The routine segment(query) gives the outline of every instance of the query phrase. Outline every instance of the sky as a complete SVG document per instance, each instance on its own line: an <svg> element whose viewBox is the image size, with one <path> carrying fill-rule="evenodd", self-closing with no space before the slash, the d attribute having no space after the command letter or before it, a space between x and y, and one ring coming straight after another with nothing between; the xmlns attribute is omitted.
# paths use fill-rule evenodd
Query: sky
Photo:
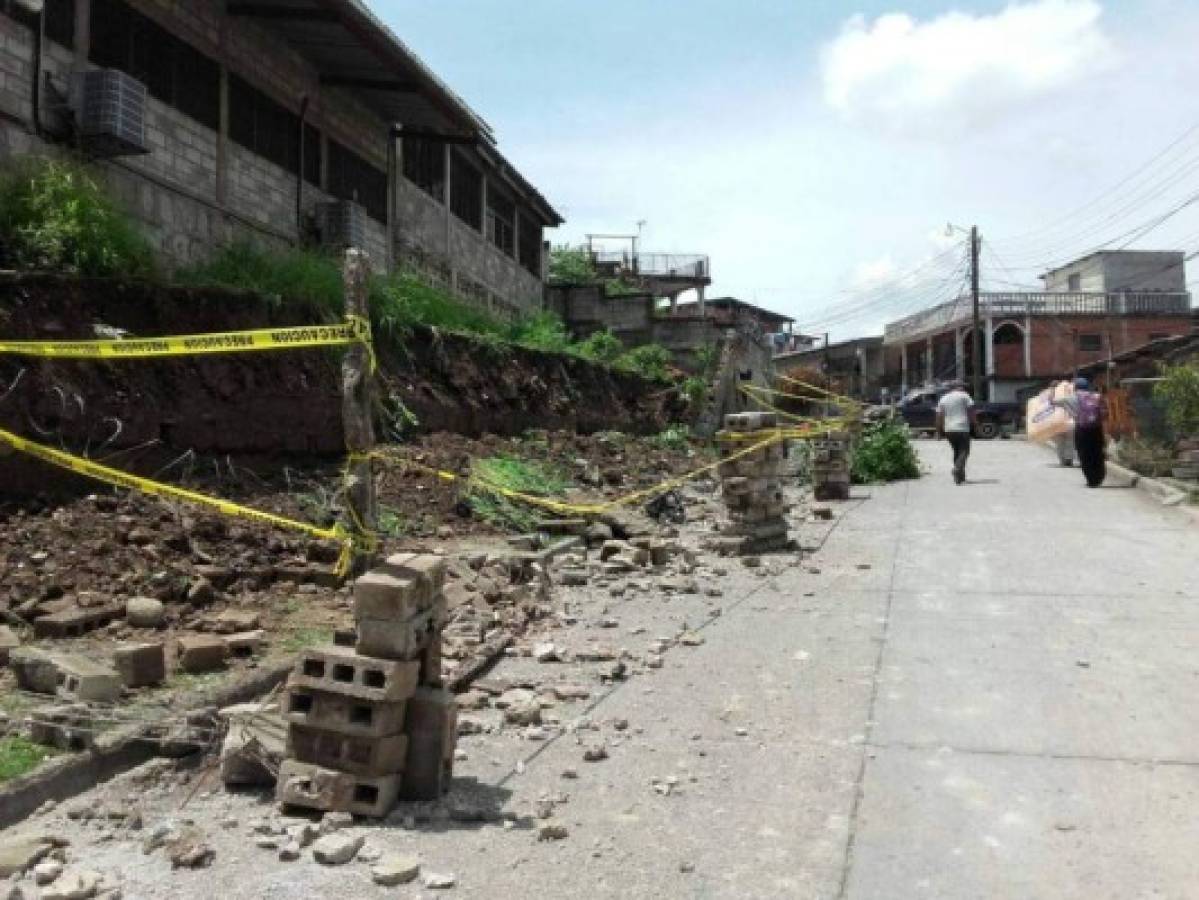
<svg viewBox="0 0 1199 900"><path fill-rule="evenodd" d="M1104 245L1199 251L1199 204L1183 205L1199 184L1199 110L1192 101L1199 76L1199 4L1191 0L1028 0L1017 2L770 0L519 0L372 0L372 9L493 127L501 150L565 217L566 224L546 235L554 244L578 244L588 232L641 232L644 251L709 254L713 281L707 296L733 295L795 317L798 328L839 338L880 332L884 323L956 295L965 283L963 229L976 224L983 236L983 289L1000 290L1035 284L1038 272Z"/></svg>

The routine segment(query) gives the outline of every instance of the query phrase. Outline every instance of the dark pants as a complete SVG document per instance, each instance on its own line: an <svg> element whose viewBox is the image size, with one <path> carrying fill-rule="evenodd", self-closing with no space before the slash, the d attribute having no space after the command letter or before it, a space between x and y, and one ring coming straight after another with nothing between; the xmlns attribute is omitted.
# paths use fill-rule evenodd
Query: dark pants
<svg viewBox="0 0 1199 900"><path fill-rule="evenodd" d="M969 432L946 432L946 437L952 449L953 455L953 472L955 482L961 483L965 480L966 466L970 451L971 439Z"/></svg>
<svg viewBox="0 0 1199 900"><path fill-rule="evenodd" d="M1104 429L1102 425L1084 428L1075 428L1074 437L1077 456L1088 486L1097 487L1103 483L1106 473Z"/></svg>

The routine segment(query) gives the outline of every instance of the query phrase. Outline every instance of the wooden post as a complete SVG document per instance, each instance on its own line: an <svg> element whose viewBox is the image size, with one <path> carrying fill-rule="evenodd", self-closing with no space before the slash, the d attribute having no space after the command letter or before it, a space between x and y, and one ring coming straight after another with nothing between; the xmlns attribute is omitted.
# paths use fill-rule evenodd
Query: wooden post
<svg viewBox="0 0 1199 900"><path fill-rule="evenodd" d="M345 488L347 509L352 530L374 534L377 528L377 515L372 453L376 444L372 417L375 390L371 351L365 344L357 343L350 346L345 355L342 366L343 397L342 402L343 427L348 456ZM348 248L345 253L343 275L346 316L368 320L368 298L369 263L365 254L357 248ZM357 574L369 567L371 561L363 555L358 546L352 563L351 574Z"/></svg>

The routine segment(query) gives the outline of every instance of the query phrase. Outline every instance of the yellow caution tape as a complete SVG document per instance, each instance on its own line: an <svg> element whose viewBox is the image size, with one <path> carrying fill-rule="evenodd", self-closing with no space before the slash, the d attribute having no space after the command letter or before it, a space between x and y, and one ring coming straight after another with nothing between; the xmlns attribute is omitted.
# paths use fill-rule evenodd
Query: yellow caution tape
<svg viewBox="0 0 1199 900"><path fill-rule="evenodd" d="M354 536L339 523L327 529L248 507L186 489L131 474L25 439L0 428L0 440L20 451L53 465L99 481L151 495L169 497L189 503L208 507L229 516L243 518L303 533L318 539L338 541L342 544L342 552L335 571L340 575L347 573L355 542Z"/></svg>
<svg viewBox="0 0 1199 900"><path fill-rule="evenodd" d="M345 323L145 338L79 341L0 341L0 354L55 358L105 359L130 359L283 350L327 346L343 346L362 343L370 349L373 363L373 349L369 322L362 317L350 316Z"/></svg>
<svg viewBox="0 0 1199 900"><path fill-rule="evenodd" d="M629 505L675 488L700 475L718 468L723 463L729 462L786 439L787 435L780 431L770 431L765 438L750 446L739 450L714 462L649 487L610 501L598 504L577 504L513 490L493 483L476 475L464 476L398 458L380 451L378 455L408 467L421 470L447 481L465 481L469 488L473 486L485 491L546 509L557 513L599 515L619 507Z"/></svg>
<svg viewBox="0 0 1199 900"><path fill-rule="evenodd" d="M781 373L778 373L776 378L794 385L817 393L832 400L838 401L856 408L860 408L863 404L851 398L791 377ZM802 398L811 400L812 398Z"/></svg>

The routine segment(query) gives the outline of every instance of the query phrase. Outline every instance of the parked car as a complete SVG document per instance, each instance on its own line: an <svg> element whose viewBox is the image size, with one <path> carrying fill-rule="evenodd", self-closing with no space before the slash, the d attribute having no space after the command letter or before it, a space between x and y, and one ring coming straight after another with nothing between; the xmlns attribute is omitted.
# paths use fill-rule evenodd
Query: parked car
<svg viewBox="0 0 1199 900"><path fill-rule="evenodd" d="M933 431L936 426L936 411L938 400L952 389L948 384L912 390L893 406L893 414L899 416L915 431ZM974 436L980 439L992 439L1020 428L1022 412L1019 404L976 402L974 408Z"/></svg>

